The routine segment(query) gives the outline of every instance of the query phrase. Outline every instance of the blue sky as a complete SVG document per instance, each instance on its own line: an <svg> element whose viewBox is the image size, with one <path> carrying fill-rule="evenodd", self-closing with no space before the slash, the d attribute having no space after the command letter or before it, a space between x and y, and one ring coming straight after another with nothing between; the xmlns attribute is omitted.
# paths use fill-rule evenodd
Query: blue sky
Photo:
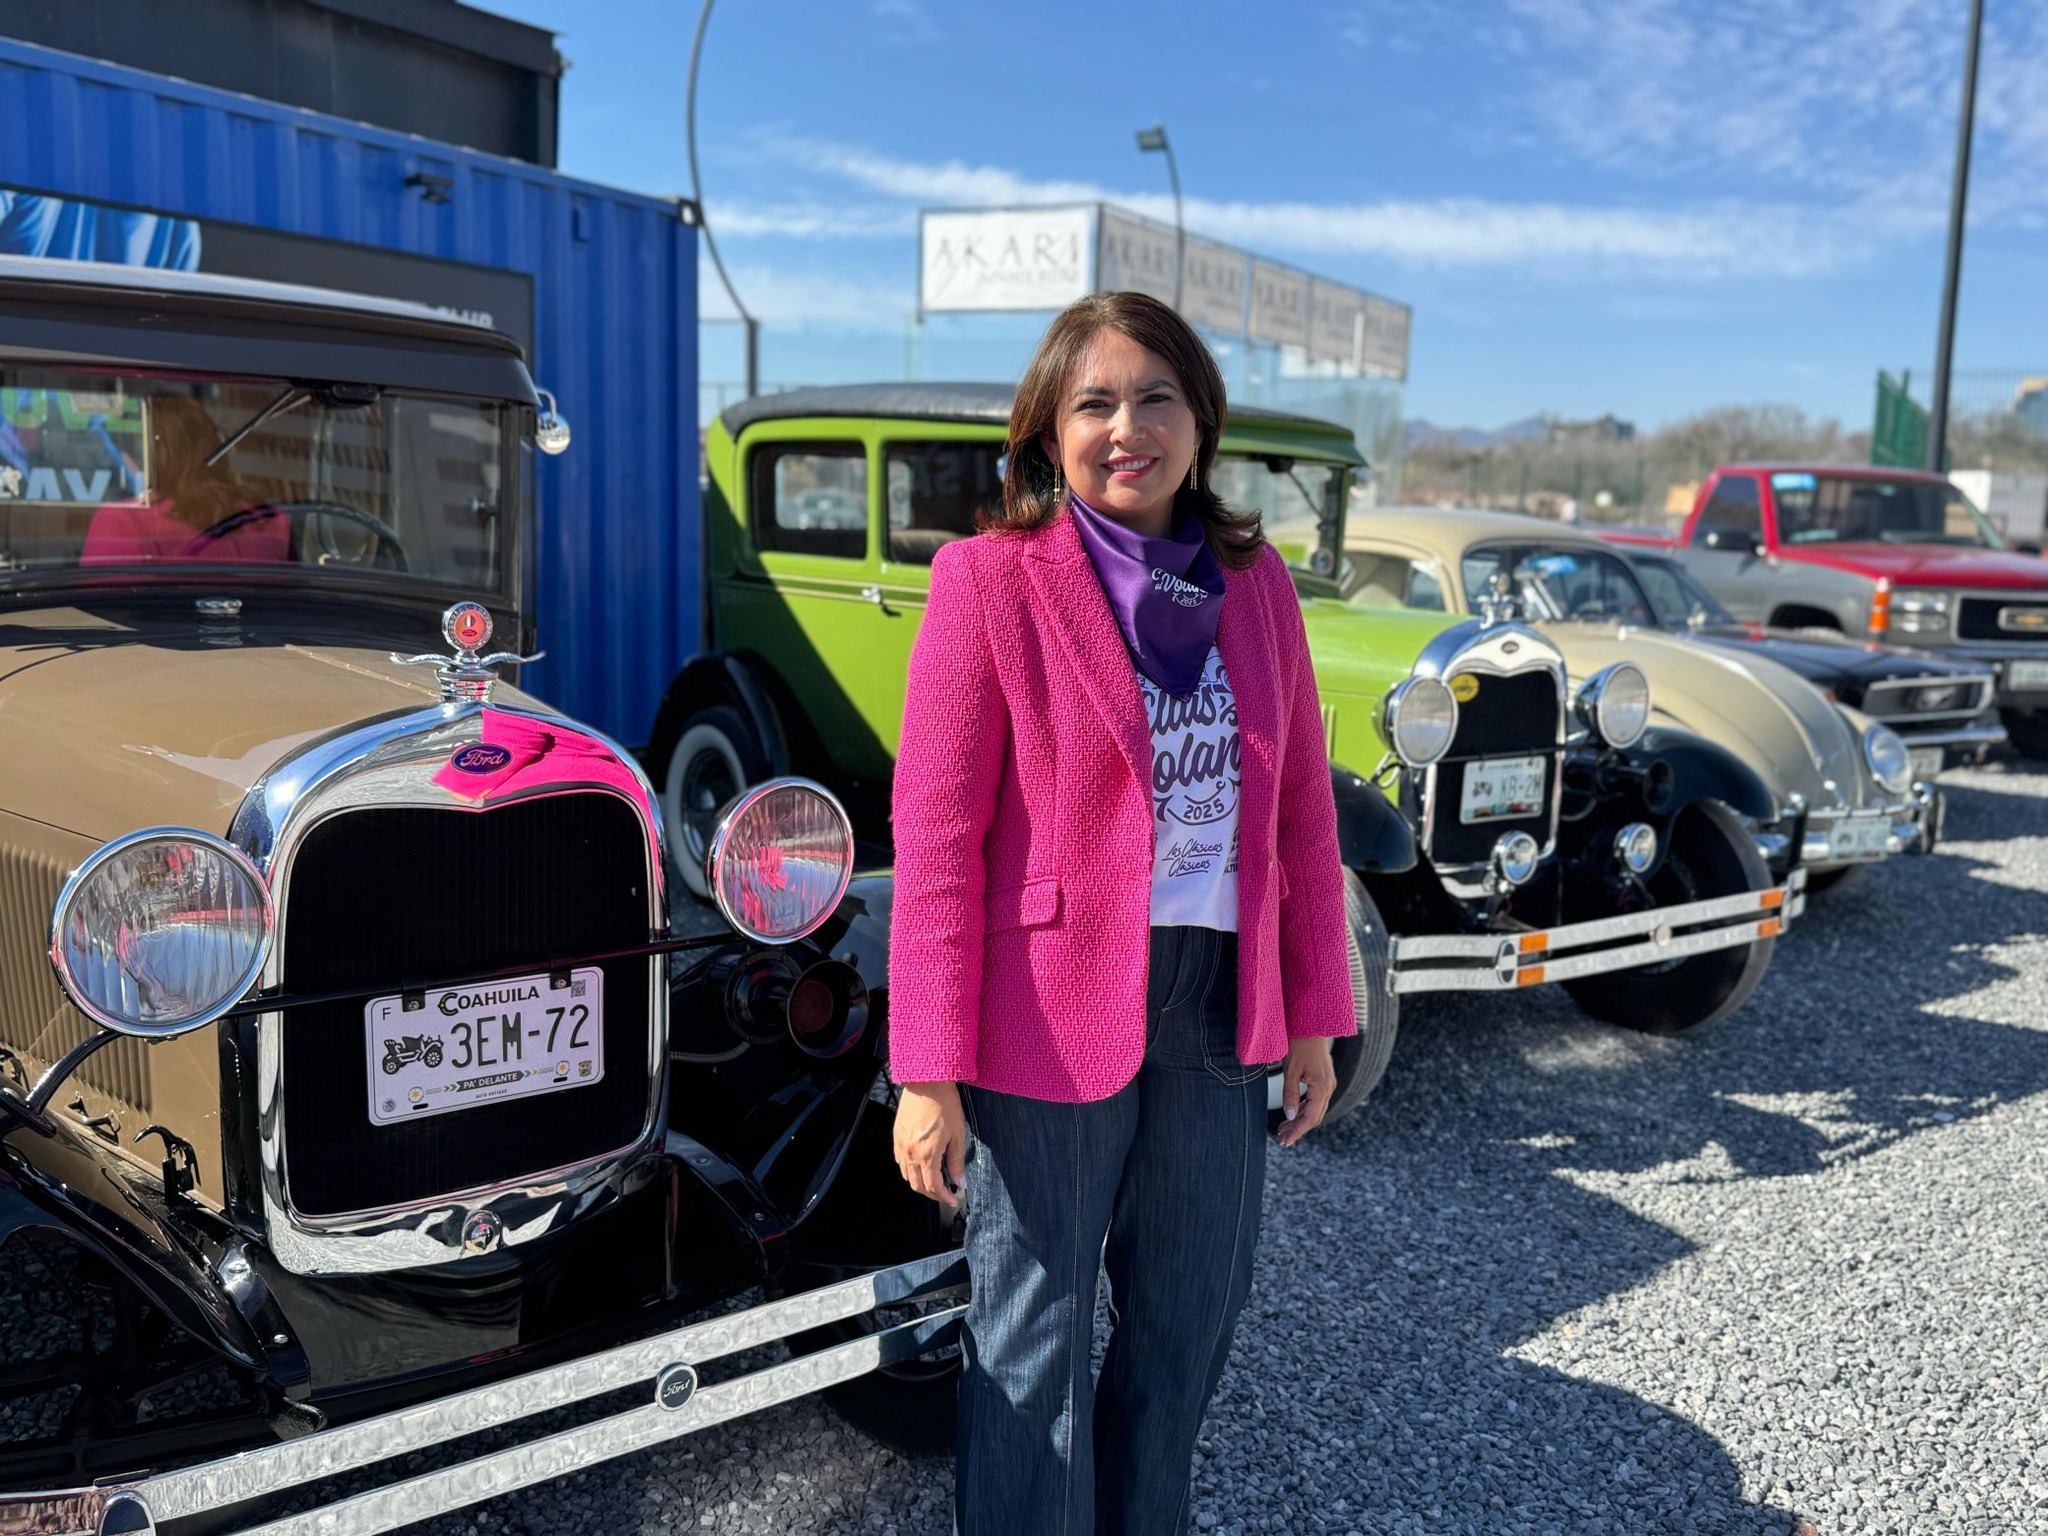
<svg viewBox="0 0 2048 1536"><path fill-rule="evenodd" d="M1097 198L1171 219L1162 159L1135 151L1133 130L1163 119L1179 158L1190 228L1408 302L1416 310L1407 414L1446 424L1498 425L1542 410L1580 417L1611 410L1649 427L1717 404L1783 402L1867 426L1875 368L1931 365L1967 0L1360 0L1355 3L940 3L936 0L724 0L713 13L700 83L697 136L707 212L743 296L765 317L764 374L899 375L913 300L917 208ZM1989 0L1956 367L2048 369L2048 12L2035 0ZM554 30L572 67L563 84L562 167L644 192L685 191L684 78L697 9L692 0L490 0L487 7ZM1034 329L1015 320L949 321L926 341L925 374L1014 371ZM736 372L735 349L707 335L706 375ZM730 312L706 265L705 314Z"/></svg>

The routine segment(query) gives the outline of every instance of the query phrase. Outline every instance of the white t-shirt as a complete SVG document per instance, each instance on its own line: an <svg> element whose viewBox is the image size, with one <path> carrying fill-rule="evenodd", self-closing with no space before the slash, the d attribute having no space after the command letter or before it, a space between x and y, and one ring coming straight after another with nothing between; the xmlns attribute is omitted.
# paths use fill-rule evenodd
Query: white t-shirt
<svg viewBox="0 0 2048 1536"><path fill-rule="evenodd" d="M1237 931L1237 878L1241 753L1234 698L1218 651L1212 646L1200 681L1189 697L1176 698L1140 673L1152 734L1155 849L1150 920L1154 926L1185 925Z"/></svg>

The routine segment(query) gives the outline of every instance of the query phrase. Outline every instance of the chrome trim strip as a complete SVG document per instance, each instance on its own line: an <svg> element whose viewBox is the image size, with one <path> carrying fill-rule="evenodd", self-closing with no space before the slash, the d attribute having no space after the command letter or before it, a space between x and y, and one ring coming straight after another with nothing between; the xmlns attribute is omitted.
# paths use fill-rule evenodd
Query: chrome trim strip
<svg viewBox="0 0 2048 1536"><path fill-rule="evenodd" d="M1902 740L1912 749L1957 746L1987 746L2003 744L2008 738L2008 733L2003 724L1936 732L1897 731Z"/></svg>
<svg viewBox="0 0 2048 1536"><path fill-rule="evenodd" d="M282 986L292 862L309 831L334 815L370 808L425 806L481 813L510 803L567 793L607 793L633 807L647 847L648 933L657 937L668 927L663 829L651 786L630 755L599 732L551 712L504 704L448 703L398 714L319 740L275 768L247 792L229 838L255 862L268 880L277 915L274 939L259 985L266 992ZM281 1013L257 1015L257 1099L260 1190L268 1244L282 1266L297 1274L376 1274L462 1259L461 1228L479 1208L499 1217L507 1247L534 1240L615 1199L618 1172L659 1140L665 1117L668 998L662 957L647 961L649 1103L639 1131L625 1146L573 1165L537 1170L502 1184L445 1193L396 1207L315 1218L300 1213L291 1200L282 1085L285 1032ZM563 777L539 776L497 795L460 793L436 781L456 750L482 742L487 715L527 724L568 747L597 747L596 758L567 749ZM592 760L625 772L625 783L607 782L588 771Z"/></svg>
<svg viewBox="0 0 2048 1536"><path fill-rule="evenodd" d="M1802 868L1781 886L1665 908L1520 933L1396 936L1393 940L1389 985L1395 993L1509 990L1611 972L1753 942L1781 931L1804 910L1806 875ZM1555 956L1618 939L1639 939L1643 941L1587 954ZM1672 929L1703 924L1722 924L1690 934L1673 934ZM1523 942L1540 935L1542 948L1524 951ZM1459 961L1453 965L1417 965L1415 961Z"/></svg>
<svg viewBox="0 0 2048 1536"><path fill-rule="evenodd" d="M0 1496L0 1536L97 1536L109 1507L121 1502L158 1522L187 1518L376 1464L645 1382L654 1400L641 1407L245 1530L243 1536L372 1536L793 1399L941 1346L966 1309L954 1296L967 1283L965 1254L950 1251L405 1410L153 1477L95 1487ZM932 1313L693 1392L679 1408L663 1407L652 1385L677 1365L694 1366L889 1305L925 1299L951 1303Z"/></svg>

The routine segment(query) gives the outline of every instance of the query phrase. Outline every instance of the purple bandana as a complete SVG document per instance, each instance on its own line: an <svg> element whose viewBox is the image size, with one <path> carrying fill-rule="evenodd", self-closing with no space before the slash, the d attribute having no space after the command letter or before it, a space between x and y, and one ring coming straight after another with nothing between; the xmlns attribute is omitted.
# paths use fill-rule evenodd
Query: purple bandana
<svg viewBox="0 0 2048 1536"><path fill-rule="evenodd" d="M1138 670L1172 695L1185 698L1197 687L1216 636L1225 588L1224 575L1196 517L1176 516L1174 531L1164 538L1147 537L1095 510L1076 495L1070 497L1076 527Z"/></svg>

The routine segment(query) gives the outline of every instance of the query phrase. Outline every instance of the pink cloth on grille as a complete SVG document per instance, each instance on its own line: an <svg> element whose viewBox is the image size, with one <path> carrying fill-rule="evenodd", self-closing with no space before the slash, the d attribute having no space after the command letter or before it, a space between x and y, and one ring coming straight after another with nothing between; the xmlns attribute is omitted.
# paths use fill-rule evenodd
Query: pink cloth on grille
<svg viewBox="0 0 2048 1536"><path fill-rule="evenodd" d="M1150 733L1137 674L1069 514L1032 533L975 536L943 546L932 563L929 605L912 654L894 790L895 889L891 927L889 1021L891 1073L898 1082L953 1080L1045 1100L1082 1103L1112 1095L1134 1076L1143 1056L1154 829ZM1278 1062L1292 1036L1341 1036L1355 1032L1334 799L1301 606L1280 556L1269 546L1249 570L1230 570L1217 644L1236 699L1242 746L1239 870L1239 1060Z"/></svg>

